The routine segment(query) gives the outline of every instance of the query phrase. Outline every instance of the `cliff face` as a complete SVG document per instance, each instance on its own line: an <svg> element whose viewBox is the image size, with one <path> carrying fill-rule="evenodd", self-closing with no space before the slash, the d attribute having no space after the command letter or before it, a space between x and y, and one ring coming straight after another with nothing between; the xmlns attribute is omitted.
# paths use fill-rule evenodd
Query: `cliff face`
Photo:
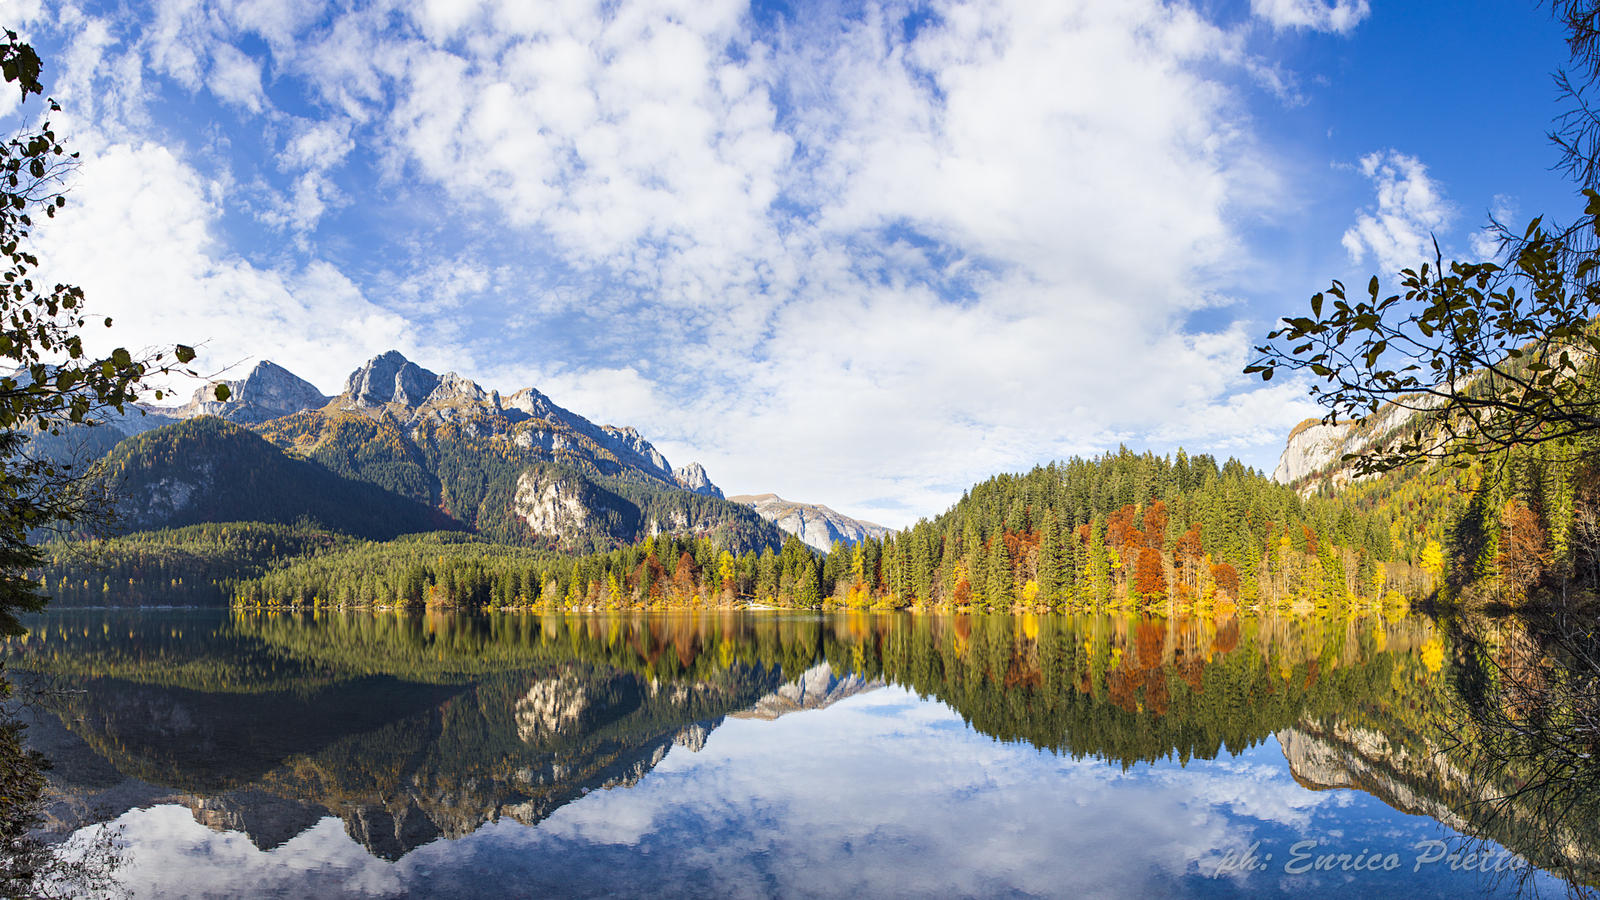
<svg viewBox="0 0 1600 900"><path fill-rule="evenodd" d="M727 498L731 501L751 507L763 518L774 523L781 530L797 537L809 546L826 553L837 539L851 545L869 537L881 538L891 533L890 529L868 522L845 516L823 505L799 503L784 500L773 493L756 495L741 495Z"/></svg>
<svg viewBox="0 0 1600 900"><path fill-rule="evenodd" d="M1340 461L1351 428L1351 424L1327 425L1315 420L1307 420L1291 431L1271 478L1280 484L1292 484L1329 468Z"/></svg>
<svg viewBox="0 0 1600 900"><path fill-rule="evenodd" d="M1349 483L1356 478L1343 462L1343 456L1359 453L1387 441L1410 422L1415 413L1392 405L1363 420L1330 425L1314 419L1304 421L1290 432L1278 463L1271 476L1273 480L1281 484L1302 486L1302 493L1309 491L1312 480L1327 478L1335 488Z"/></svg>

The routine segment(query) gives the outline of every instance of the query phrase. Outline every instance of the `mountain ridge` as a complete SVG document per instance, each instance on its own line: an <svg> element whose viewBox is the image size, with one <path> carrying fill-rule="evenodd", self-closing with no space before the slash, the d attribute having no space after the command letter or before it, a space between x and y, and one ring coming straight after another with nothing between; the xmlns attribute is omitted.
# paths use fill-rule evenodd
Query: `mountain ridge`
<svg viewBox="0 0 1600 900"><path fill-rule="evenodd" d="M834 541L841 540L852 545L865 538L882 538L892 533L892 529L844 515L824 505L803 503L786 500L773 493L734 495L729 500L749 507L783 531L796 537L809 546L822 552L830 551Z"/></svg>
<svg viewBox="0 0 1600 900"><path fill-rule="evenodd" d="M238 489L242 485L274 504L295 495L330 528L352 516L319 506L318 494L300 489L315 483L336 497L371 488L371 506L429 510L428 528L410 514L397 516L404 532L463 527L493 541L573 552L601 550L664 532L717 538L740 550L781 543L780 532L747 507L729 504L698 462L676 469L633 427L600 426L558 405L531 386L503 396L451 371L439 375L390 350L352 370L340 394L329 397L284 368L264 359L231 385L231 398L217 402L205 388L183 407L141 407L62 436L40 436L40 446L87 463L97 458L133 475L107 482L124 493L134 527L157 528L209 522L207 510L227 511L226 520L255 520ZM240 468L238 455L297 484L271 485ZM360 521L360 534L382 533L381 523ZM234 429L266 443L259 447L226 429Z"/></svg>

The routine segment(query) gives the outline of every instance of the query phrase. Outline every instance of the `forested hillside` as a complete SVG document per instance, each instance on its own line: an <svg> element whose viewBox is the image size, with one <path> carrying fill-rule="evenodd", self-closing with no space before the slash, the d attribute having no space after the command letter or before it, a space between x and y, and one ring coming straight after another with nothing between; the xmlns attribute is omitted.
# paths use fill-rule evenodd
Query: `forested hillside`
<svg viewBox="0 0 1600 900"><path fill-rule="evenodd" d="M124 439L102 462L94 475L113 499L118 524L126 531L214 522L248 521L289 524L308 519L339 532L370 538L390 538L404 533L462 526L426 505L362 482L344 478L314 462L290 457L249 430L214 417L199 417Z"/></svg>
<svg viewBox="0 0 1600 900"><path fill-rule="evenodd" d="M1600 444L1594 438L1574 437L1504 450L1472 460L1459 468L1419 463L1338 489L1323 488L1325 497L1358 509L1380 510L1395 520L1393 532L1397 554L1440 576L1441 600L1470 604L1493 603L1514 606L1577 598L1600 587Z"/></svg>
<svg viewBox="0 0 1600 900"><path fill-rule="evenodd" d="M260 575L271 567L318 554L352 542L349 537L304 522L293 525L235 522L204 524L81 541L58 541L45 545L42 567L32 573L52 597L52 606L113 605L224 605L230 600L237 582Z"/></svg>
<svg viewBox="0 0 1600 900"><path fill-rule="evenodd" d="M842 541L820 559L793 537L780 550L743 551L713 537L678 538L664 533L624 548L577 558L538 557L483 542L430 547L429 540L361 545L278 569L239 587L238 602L246 606L366 604L685 606L747 602L805 608L831 603L853 606L1032 609L1087 605L1209 601L1282 603L1375 600L1396 589L1413 592L1428 587L1419 571L1394 559L1389 518L1326 499L1305 500L1233 460L1220 467L1209 456L1164 458L1123 452L1042 467L1024 475L998 476L977 486L948 512L895 535L847 546Z"/></svg>

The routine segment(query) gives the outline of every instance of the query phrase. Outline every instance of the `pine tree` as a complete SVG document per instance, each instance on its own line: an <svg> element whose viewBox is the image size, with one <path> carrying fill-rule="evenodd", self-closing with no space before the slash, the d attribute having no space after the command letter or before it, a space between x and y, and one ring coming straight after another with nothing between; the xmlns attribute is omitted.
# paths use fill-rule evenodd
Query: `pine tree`
<svg viewBox="0 0 1600 900"><path fill-rule="evenodd" d="M1053 508L1047 508L1041 520L1041 533L1036 568L1039 596L1044 602L1053 606L1062 602L1064 586L1062 548L1059 522Z"/></svg>
<svg viewBox="0 0 1600 900"><path fill-rule="evenodd" d="M1015 602L1015 593L1010 560L1003 533L996 533L992 538L985 564L986 571L985 602L990 609L1009 609Z"/></svg>

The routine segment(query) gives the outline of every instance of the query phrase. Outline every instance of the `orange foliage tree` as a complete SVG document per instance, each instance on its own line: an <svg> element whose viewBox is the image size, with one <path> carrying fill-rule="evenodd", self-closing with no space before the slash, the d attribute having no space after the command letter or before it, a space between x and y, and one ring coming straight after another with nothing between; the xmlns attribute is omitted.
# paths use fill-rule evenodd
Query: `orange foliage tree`
<svg viewBox="0 0 1600 900"><path fill-rule="evenodd" d="M1165 503L1158 499L1151 502L1145 512L1143 520L1143 529L1146 546L1160 550L1164 548L1167 530L1170 517Z"/></svg>
<svg viewBox="0 0 1600 900"><path fill-rule="evenodd" d="M1236 569L1229 563L1220 563L1211 566L1211 575L1219 593L1226 595L1229 599L1237 599L1239 591L1239 579Z"/></svg>
<svg viewBox="0 0 1600 900"><path fill-rule="evenodd" d="M1533 584L1542 578L1551 561L1546 533L1535 513L1522 501L1513 498L1505 505L1502 515L1502 528L1498 562L1503 584L1509 593L1520 596Z"/></svg>
<svg viewBox="0 0 1600 900"><path fill-rule="evenodd" d="M1167 586L1162 561L1161 551L1151 547L1145 547L1139 553L1134 578L1134 591L1147 599L1166 596Z"/></svg>

